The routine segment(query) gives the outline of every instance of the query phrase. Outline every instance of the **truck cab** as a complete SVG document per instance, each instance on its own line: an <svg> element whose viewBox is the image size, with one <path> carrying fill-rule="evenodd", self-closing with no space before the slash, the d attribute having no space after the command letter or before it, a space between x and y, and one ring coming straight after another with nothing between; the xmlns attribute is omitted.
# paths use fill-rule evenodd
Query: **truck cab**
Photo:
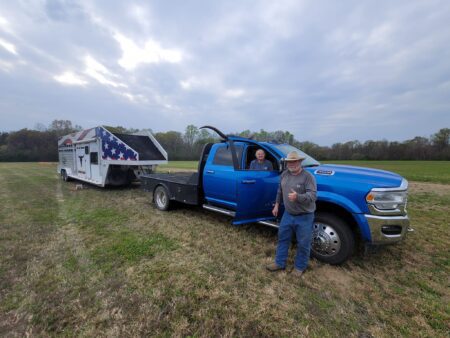
<svg viewBox="0 0 450 338"><path fill-rule="evenodd" d="M319 162L296 148L286 145L258 142L237 138L232 138L227 142L214 145L207 159L203 172L203 183L205 199L209 204L233 209L236 213L232 223L240 224L273 219L272 212L281 172L284 168L283 159L289 151L295 150L306 157L302 164L305 168L320 166ZM255 159L255 154L258 149L263 149L266 154L266 159L272 163L273 170L269 171L263 170L250 170L250 162ZM232 151L236 152L237 165L234 165ZM229 141L233 141L233 146L230 145Z"/></svg>
<svg viewBox="0 0 450 338"><path fill-rule="evenodd" d="M322 164L300 150L290 145L255 141L250 139L233 136L222 136L222 142L206 145L200 159L198 172L190 176L184 175L184 181L177 180L172 174L170 179L159 176L150 175L143 177L144 189L154 192L154 199L158 208L167 211L166 205L156 192L165 193L167 203L172 200L201 205L206 209L228 215L233 217L233 224L257 223L278 227L278 221L272 214L281 173L285 168L284 159L290 151L294 150L305 156L301 166L315 177L318 189L313 234L312 255L322 261L332 264L339 264L347 260L353 252L358 241L368 245L392 244L403 239L409 228L409 221L406 210L408 182L398 174L381 170L353 166ZM264 149L267 158L272 164L274 170L250 170L250 163L255 157L257 149Z"/></svg>

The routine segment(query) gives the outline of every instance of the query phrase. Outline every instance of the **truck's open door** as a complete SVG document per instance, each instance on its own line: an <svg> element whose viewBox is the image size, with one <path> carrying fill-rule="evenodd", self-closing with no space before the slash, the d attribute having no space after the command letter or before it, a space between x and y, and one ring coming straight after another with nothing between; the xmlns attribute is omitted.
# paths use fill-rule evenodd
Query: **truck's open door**
<svg viewBox="0 0 450 338"><path fill-rule="evenodd" d="M274 219L272 212L273 207L276 197L280 176L279 170L268 171L262 170L248 170L242 167L242 147L234 143L241 141L241 137L227 136L217 129L210 126L204 126L203 128L210 129L216 132L227 144L226 163L228 165L226 174L227 182L222 178L223 186L213 182L209 176L217 175L214 169L211 165L205 170L204 183L205 196L209 203L214 192L207 190L212 188L220 190L222 194L229 191L228 195L233 197L227 199L233 202L225 204L222 197L220 200L220 204L229 206L234 208L235 214L233 224L242 224ZM247 138L244 142L250 142Z"/></svg>
<svg viewBox="0 0 450 338"><path fill-rule="evenodd" d="M236 213L232 224L241 224L273 219L272 210L274 205L280 177L278 171L237 170L236 173L237 194Z"/></svg>

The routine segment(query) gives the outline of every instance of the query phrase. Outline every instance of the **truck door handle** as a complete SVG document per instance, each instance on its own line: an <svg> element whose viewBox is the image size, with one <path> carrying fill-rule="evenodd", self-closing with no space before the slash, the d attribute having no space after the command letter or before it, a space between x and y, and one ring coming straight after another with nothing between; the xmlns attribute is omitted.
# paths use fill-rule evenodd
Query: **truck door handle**
<svg viewBox="0 0 450 338"><path fill-rule="evenodd" d="M252 184L256 183L256 180L242 180L242 183L245 184Z"/></svg>
<svg viewBox="0 0 450 338"><path fill-rule="evenodd" d="M214 174L216 172L212 170L207 170L206 172L210 174Z"/></svg>

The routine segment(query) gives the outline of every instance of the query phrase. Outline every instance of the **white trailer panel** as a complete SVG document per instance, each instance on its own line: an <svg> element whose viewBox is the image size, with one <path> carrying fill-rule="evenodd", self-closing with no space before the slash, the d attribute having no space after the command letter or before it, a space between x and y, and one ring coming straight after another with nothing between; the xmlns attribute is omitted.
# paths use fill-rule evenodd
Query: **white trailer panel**
<svg viewBox="0 0 450 338"><path fill-rule="evenodd" d="M157 164L167 164L167 153L149 131L142 131L132 134L115 133L102 126L100 126L64 136L58 141L59 159L58 171L65 180L72 178L84 181L101 186L127 184L133 176L138 176L142 173L147 173L152 171Z"/></svg>

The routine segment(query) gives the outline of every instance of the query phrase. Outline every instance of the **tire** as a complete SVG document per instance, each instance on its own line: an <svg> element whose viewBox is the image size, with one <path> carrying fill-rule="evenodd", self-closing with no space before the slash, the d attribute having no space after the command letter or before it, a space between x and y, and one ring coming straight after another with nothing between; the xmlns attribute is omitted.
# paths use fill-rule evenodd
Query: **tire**
<svg viewBox="0 0 450 338"><path fill-rule="evenodd" d="M158 210L165 211L169 210L170 204L170 197L168 191L164 186L160 185L159 184L154 191L153 198L155 205Z"/></svg>
<svg viewBox="0 0 450 338"><path fill-rule="evenodd" d="M312 256L321 261L329 264L336 265L343 263L352 255L355 247L355 241L353 233L350 228L346 225L342 219L330 213L324 213L317 213L313 225L312 249L311 250Z"/></svg>
<svg viewBox="0 0 450 338"><path fill-rule="evenodd" d="M61 178L64 182L68 182L70 179L67 174L66 170L61 170Z"/></svg>
<svg viewBox="0 0 450 338"><path fill-rule="evenodd" d="M124 171L119 168L119 167L115 166L111 166L108 172L107 179L107 181L108 185L118 187L122 186L126 186L131 183L130 182L128 178L128 171Z"/></svg>

